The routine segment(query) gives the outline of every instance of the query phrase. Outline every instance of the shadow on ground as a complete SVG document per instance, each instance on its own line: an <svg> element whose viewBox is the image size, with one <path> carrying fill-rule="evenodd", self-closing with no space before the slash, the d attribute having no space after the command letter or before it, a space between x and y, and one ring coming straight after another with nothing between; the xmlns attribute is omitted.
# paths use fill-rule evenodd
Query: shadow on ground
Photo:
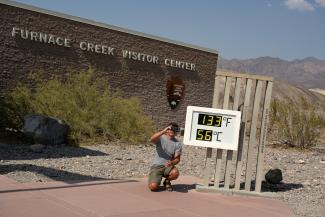
<svg viewBox="0 0 325 217"><path fill-rule="evenodd" d="M195 189L195 184L177 184L173 185L173 190L177 192L186 193L188 193L189 190L191 190Z"/></svg>
<svg viewBox="0 0 325 217"><path fill-rule="evenodd" d="M299 183L286 183L282 182L278 184L272 184L265 181L262 181L261 192L284 192L296 189L302 188L305 187L301 184ZM251 191L255 191L255 181L252 181L251 184ZM245 182L241 182L240 187L241 190L245 189ZM222 180L219 185L222 189L224 187L224 183ZM235 186L234 185L230 185L230 189L234 189Z"/></svg>
<svg viewBox="0 0 325 217"><path fill-rule="evenodd" d="M29 172L34 173L41 174L47 177L52 180L58 181L62 181L68 183L75 183L89 181L107 180L107 179L99 177L89 176L76 173L74 173L63 170L56 169L33 165L31 164L3 164L5 165L0 165L0 174L3 175L16 171Z"/></svg>
<svg viewBox="0 0 325 217"><path fill-rule="evenodd" d="M4 144L0 144L0 160L28 160L44 158L60 158L65 157L67 158L89 156L104 156L109 154L99 151L97 151L82 147L62 146L45 146L41 151L37 152L32 151L28 145L20 144L22 145Z"/></svg>
<svg viewBox="0 0 325 217"><path fill-rule="evenodd" d="M289 183L281 182L278 184L272 184L265 181L262 181L261 190L262 194L264 192L284 192L296 189L302 188L304 187L302 184L298 183ZM251 184L251 191L254 191L255 189L255 181L252 181ZM245 187L245 183L241 183L241 189L244 189Z"/></svg>
<svg viewBox="0 0 325 217"><path fill-rule="evenodd" d="M173 190L174 192L187 193L191 190L195 189L195 184L172 184ZM165 191L165 188L162 186L160 186L158 190L155 192L160 192Z"/></svg>
<svg viewBox="0 0 325 217"><path fill-rule="evenodd" d="M299 189L305 187L302 184L298 183L284 183L282 182L278 184L272 184L268 183L265 181L263 181L262 184L262 192L284 192L296 189Z"/></svg>
<svg viewBox="0 0 325 217"><path fill-rule="evenodd" d="M90 182L84 183L77 183L79 184L72 183L68 183L73 185L60 185L49 187L31 187L14 189L0 190L0 193L9 193L27 191L31 191L50 190L61 189L68 188L83 187L101 185L116 184L130 182L139 182L135 180L124 180L114 179L110 179L103 182L96 182L88 183Z"/></svg>

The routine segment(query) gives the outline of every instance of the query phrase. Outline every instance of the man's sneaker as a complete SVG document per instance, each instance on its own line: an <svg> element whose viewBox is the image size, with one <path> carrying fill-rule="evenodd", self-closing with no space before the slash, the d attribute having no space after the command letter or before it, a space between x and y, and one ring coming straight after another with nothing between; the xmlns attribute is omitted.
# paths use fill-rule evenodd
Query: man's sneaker
<svg viewBox="0 0 325 217"><path fill-rule="evenodd" d="M173 189L170 181L171 180L165 179L163 183L163 184L165 188L165 190L170 191L170 192L174 190Z"/></svg>

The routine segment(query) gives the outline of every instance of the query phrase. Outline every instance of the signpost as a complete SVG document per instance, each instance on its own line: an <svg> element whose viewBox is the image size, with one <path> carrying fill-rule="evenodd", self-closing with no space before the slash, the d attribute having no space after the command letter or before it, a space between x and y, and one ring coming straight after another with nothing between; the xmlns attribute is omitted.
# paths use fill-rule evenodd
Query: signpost
<svg viewBox="0 0 325 217"><path fill-rule="evenodd" d="M209 108L192 106L188 106L187 109L184 137L183 143L186 145L189 145L205 147L222 149L231 150L238 150L238 143L240 126L241 118L241 112L239 111Z"/></svg>

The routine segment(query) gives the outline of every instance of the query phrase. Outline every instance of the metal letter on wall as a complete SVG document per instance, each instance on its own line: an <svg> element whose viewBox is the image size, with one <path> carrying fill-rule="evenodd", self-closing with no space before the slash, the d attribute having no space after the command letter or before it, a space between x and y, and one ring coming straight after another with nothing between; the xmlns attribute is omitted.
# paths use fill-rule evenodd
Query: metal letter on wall
<svg viewBox="0 0 325 217"><path fill-rule="evenodd" d="M184 95L185 87L181 79L177 77L171 77L167 82L166 88L167 92L167 97L169 104L172 109L174 109L178 106Z"/></svg>

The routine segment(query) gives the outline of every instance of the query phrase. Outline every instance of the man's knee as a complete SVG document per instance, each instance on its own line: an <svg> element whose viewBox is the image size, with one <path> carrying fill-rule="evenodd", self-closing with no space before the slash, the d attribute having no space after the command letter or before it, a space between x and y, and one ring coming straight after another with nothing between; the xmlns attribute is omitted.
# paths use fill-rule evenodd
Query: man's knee
<svg viewBox="0 0 325 217"><path fill-rule="evenodd" d="M159 187L158 183L152 182L151 183L150 182L148 186L151 191L157 191Z"/></svg>
<svg viewBox="0 0 325 217"><path fill-rule="evenodd" d="M174 170L173 168L169 174L169 178L170 180L174 180L178 178L179 174L179 173L178 169L174 168Z"/></svg>

